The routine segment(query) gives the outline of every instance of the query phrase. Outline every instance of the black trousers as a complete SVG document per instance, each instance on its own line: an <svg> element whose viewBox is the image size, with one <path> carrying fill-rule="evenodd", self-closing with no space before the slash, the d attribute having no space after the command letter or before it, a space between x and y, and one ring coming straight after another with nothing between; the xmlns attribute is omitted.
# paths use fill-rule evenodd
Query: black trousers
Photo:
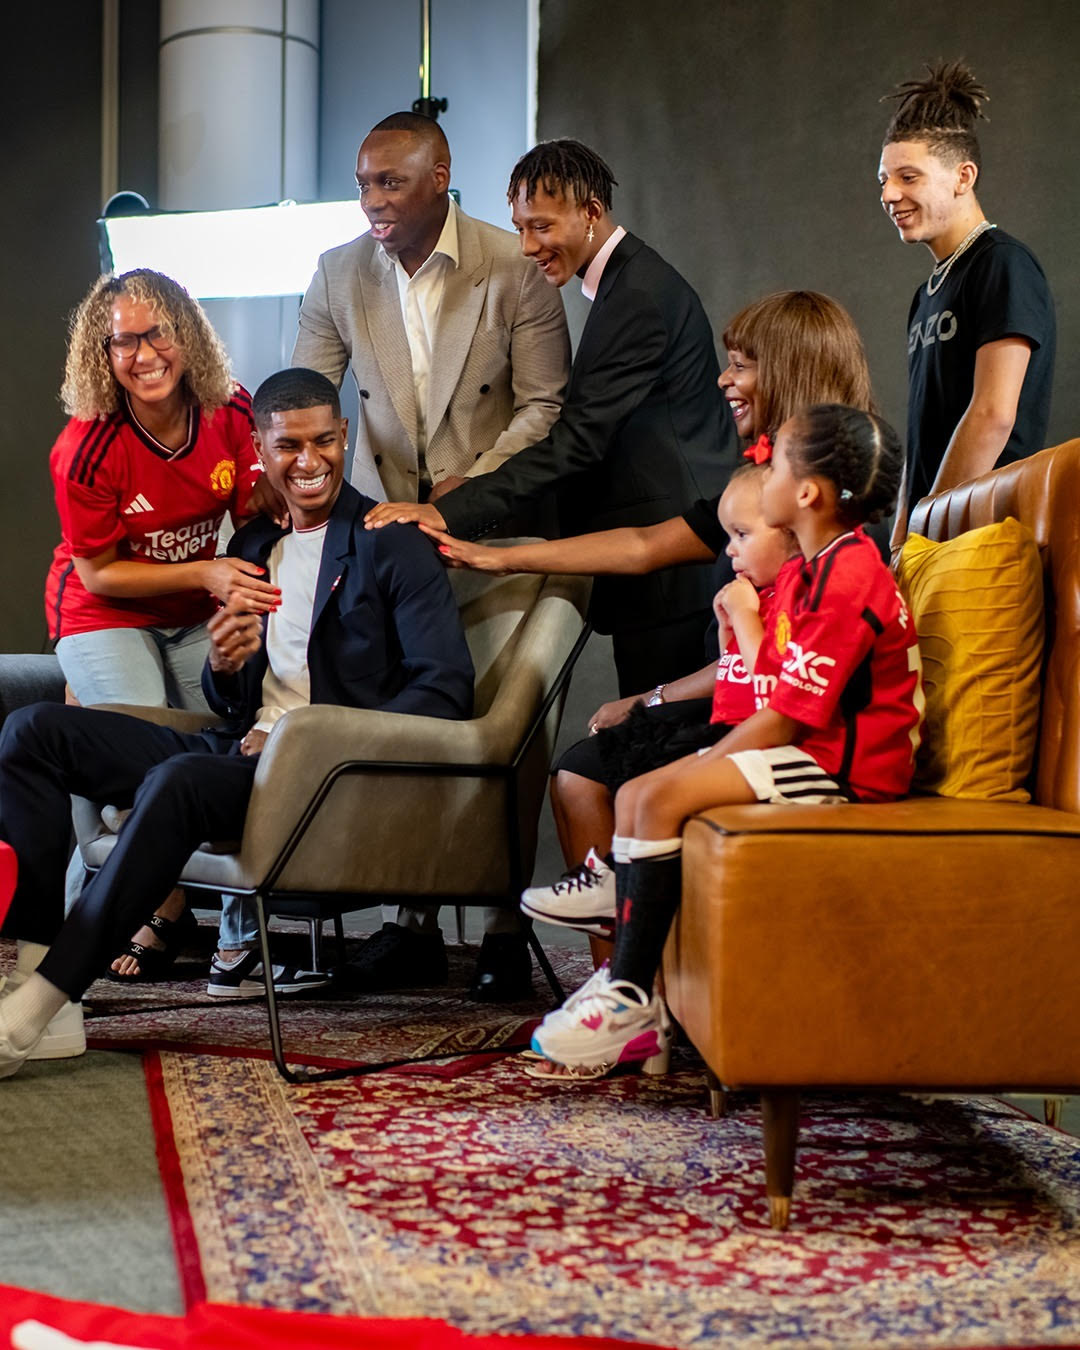
<svg viewBox="0 0 1080 1350"><path fill-rule="evenodd" d="M17 710L6 719L0 736L0 837L14 848L18 861L18 883L3 933L51 947L38 972L76 1001L173 888L190 853L203 842L241 836L258 758L241 756L237 744L212 733L183 733L119 713L42 703ZM64 879L70 823L70 793L123 808L133 808L105 865L87 884L70 914L64 918Z"/></svg>

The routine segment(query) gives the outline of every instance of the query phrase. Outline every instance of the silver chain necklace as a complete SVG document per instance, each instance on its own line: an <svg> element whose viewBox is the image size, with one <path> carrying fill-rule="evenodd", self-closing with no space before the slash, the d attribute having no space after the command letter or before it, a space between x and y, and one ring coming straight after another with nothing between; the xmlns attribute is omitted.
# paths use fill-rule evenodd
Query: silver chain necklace
<svg viewBox="0 0 1080 1350"><path fill-rule="evenodd" d="M976 225L964 238L954 251L947 258L935 266L927 283L926 289L928 296L933 296L944 282L957 259L971 246L980 235L989 230L996 228L996 224L983 220Z"/></svg>

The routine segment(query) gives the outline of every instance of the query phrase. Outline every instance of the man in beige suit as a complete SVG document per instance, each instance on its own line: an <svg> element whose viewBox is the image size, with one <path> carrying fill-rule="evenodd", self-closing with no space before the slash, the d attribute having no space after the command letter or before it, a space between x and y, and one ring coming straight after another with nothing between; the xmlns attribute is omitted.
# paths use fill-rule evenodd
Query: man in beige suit
<svg viewBox="0 0 1080 1350"><path fill-rule="evenodd" d="M470 477L491 471L520 450L543 439L560 411L569 369L569 341L561 298L522 253L512 233L469 218L449 197L450 151L439 124L413 113L397 113L381 121L363 141L357 157L356 178L370 233L322 255L302 304L292 363L318 370L339 386L350 363L359 393L359 413L351 481L359 491L378 500L432 501ZM389 910L382 930L364 945L359 960L346 974L368 990L445 981L446 959L436 911ZM517 913L489 909L485 917L485 936L470 993L484 1000L520 998L529 989L531 962Z"/></svg>
<svg viewBox="0 0 1080 1350"><path fill-rule="evenodd" d="M302 304L292 363L319 370L339 386L350 363L359 393L359 416L351 480L357 489L379 500L428 500L471 476L492 470L517 451L542 439L559 413L569 368L569 343L562 301L523 257L513 234L469 217L449 198L450 151L438 123L413 113L397 113L381 121L362 142L355 168L361 203L371 225L370 233L322 255Z"/></svg>

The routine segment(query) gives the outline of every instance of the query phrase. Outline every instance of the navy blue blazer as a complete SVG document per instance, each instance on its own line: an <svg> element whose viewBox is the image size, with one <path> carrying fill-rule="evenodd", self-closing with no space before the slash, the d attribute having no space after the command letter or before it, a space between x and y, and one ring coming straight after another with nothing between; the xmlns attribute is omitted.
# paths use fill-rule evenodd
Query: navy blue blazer
<svg viewBox="0 0 1080 1350"><path fill-rule="evenodd" d="M473 710L474 670L446 572L430 541L412 526L393 525L377 531L365 531L362 518L376 503L344 483L330 516L316 589L308 651L312 704L324 703L452 719L468 718ZM228 720L231 734L243 734L253 725L262 702L262 682L267 666L265 635L260 651L234 676L212 672L208 661L201 682L211 709ZM287 532L269 518L261 515L238 530L229 543L228 553L265 566L273 546Z"/></svg>
<svg viewBox="0 0 1080 1350"><path fill-rule="evenodd" d="M737 436L717 384L719 369L711 327L696 292L674 268L638 238L628 233L611 253L577 347L562 413L543 440L518 452L493 471L473 478L438 500L437 507L452 534L466 538L481 536L548 488L557 488L560 532L564 536L619 527L650 525L679 516L698 500L720 493L737 461ZM599 576L594 583L589 617L600 632L655 626L709 607L713 593L711 566L690 565L637 576Z"/></svg>

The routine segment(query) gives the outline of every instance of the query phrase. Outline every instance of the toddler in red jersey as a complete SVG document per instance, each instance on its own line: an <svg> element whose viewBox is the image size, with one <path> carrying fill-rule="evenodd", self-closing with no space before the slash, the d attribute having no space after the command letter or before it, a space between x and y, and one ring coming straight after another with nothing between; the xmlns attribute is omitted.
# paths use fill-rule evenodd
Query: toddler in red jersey
<svg viewBox="0 0 1080 1350"><path fill-rule="evenodd" d="M660 997L649 992L681 894L681 832L688 818L709 806L761 802L831 803L890 800L903 795L910 784L923 710L919 653L913 623L893 579L862 525L880 519L895 503L903 461L896 433L876 415L828 403L808 408L781 426L763 487L763 514L768 525L793 531L802 555L784 564L754 664L755 711L716 744L627 782L616 795L615 861L617 925L613 959L536 1029L532 1048L557 1063L584 1068L660 1057L671 1040L670 1022ZM738 632L741 600L753 606L744 590L724 603Z"/></svg>
<svg viewBox="0 0 1080 1350"><path fill-rule="evenodd" d="M615 885L610 850L616 790L625 782L718 742L732 727L755 712L754 669L779 570L799 550L791 531L767 524L761 499L767 466L754 461L735 470L718 502L717 516L729 540L726 550L736 577L714 597L720 657L701 670L664 685L664 702L648 707L639 696L604 706L601 711L622 718L573 746L560 760L559 770L590 781L588 820L592 825L592 844L583 860L552 886L531 887L523 893L521 907L529 918L609 936L615 924Z"/></svg>

